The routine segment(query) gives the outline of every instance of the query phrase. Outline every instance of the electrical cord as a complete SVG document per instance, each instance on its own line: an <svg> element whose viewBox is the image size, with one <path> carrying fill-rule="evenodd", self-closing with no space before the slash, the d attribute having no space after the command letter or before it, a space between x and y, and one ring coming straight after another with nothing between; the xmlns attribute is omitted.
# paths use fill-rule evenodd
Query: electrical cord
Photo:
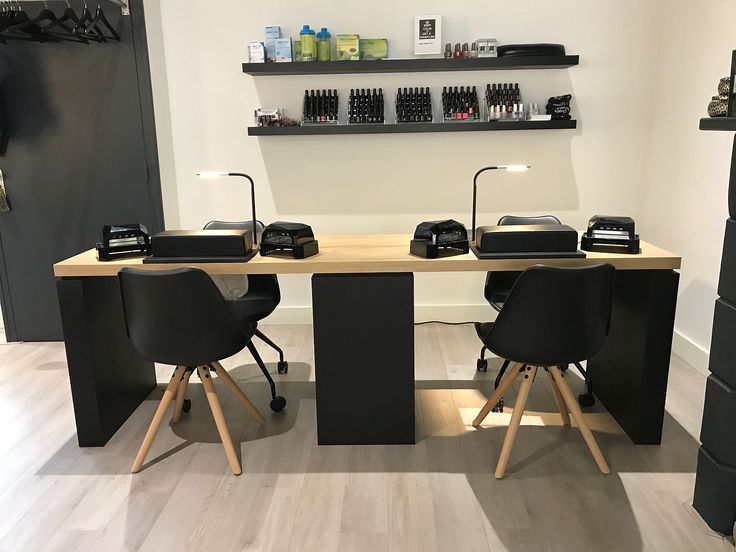
<svg viewBox="0 0 736 552"><path fill-rule="evenodd" d="M450 322L435 320L431 320L429 321L419 322L415 322L414 325L438 324L454 326L461 325L475 324L477 323L472 321L458 322Z"/></svg>

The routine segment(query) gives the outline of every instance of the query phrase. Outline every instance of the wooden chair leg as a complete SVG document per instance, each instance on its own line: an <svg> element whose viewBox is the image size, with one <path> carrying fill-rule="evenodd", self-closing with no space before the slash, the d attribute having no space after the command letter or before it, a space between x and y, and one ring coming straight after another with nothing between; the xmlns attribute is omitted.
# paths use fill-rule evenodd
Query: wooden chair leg
<svg viewBox="0 0 736 552"><path fill-rule="evenodd" d="M503 444L495 472L495 477L499 479L503 478L508 460L524 411L526 402L537 371L536 367L527 366L524 372L524 378L521 384L519 393L515 402L511 419Z"/></svg>
<svg viewBox="0 0 736 552"><path fill-rule="evenodd" d="M258 409L250 400L219 362L213 362L218 377L225 383L228 388L258 422L260 424L265 423L265 419Z"/></svg>
<svg viewBox="0 0 736 552"><path fill-rule="evenodd" d="M507 373L502 380L489 399L482 408L471 424L475 427L479 427L495 405L514 382L520 374L521 364L515 363L509 368Z"/></svg>
<svg viewBox="0 0 736 552"><path fill-rule="evenodd" d="M224 415L213 384L211 378L209 368L200 366L198 369L199 376L203 384L210 407L231 469L234 475L240 475L242 471Z"/></svg>
<svg viewBox="0 0 736 552"><path fill-rule="evenodd" d="M137 473L140 471L157 432L181 382L181 378L185 369L182 365L176 368L161 400L138 453L131 468L132 473Z"/></svg>
<svg viewBox="0 0 736 552"><path fill-rule="evenodd" d="M602 453L599 448L595 439L588 425L584 418L575 398L565 380L563 375L557 367L549 367L550 374L555 381L566 403L568 408L586 443L600 471L604 474L610 474L610 469Z"/></svg>
<svg viewBox="0 0 736 552"><path fill-rule="evenodd" d="M178 423L180 421L183 407L186 396L186 392L188 388L188 383L193 371L187 369L183 375L179 387L178 387L172 420L172 424Z"/></svg>
<svg viewBox="0 0 736 552"><path fill-rule="evenodd" d="M550 377L550 381L554 396L557 407L561 415L564 426L571 426L570 419L568 409L565 402L563 397L552 375L548 372Z"/></svg>

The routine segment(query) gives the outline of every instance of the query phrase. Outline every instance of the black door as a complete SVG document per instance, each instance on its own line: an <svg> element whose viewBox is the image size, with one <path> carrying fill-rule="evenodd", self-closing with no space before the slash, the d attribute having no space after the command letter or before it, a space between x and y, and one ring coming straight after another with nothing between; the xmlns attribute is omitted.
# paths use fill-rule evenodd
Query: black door
<svg viewBox="0 0 736 552"><path fill-rule="evenodd" d="M0 213L0 283L2 287L2 308L8 340L42 341L63 339L52 264L91 247L99 240L102 225L142 221L152 233L164 229L142 0L133 0L130 16L123 16L119 7L109 2L101 3L106 15L123 39L100 44L10 42L0 45L0 104L4 151L0 150L0 164L12 210ZM23 3L32 18L44 2ZM50 7L60 14L66 6L66 2L49 2ZM76 0L71 5L81 12L82 3Z"/></svg>

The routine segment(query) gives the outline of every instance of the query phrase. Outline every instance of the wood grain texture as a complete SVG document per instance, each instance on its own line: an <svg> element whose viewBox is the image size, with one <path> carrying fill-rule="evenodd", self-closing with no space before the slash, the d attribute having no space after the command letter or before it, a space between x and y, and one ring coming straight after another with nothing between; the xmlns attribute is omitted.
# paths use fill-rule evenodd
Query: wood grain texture
<svg viewBox="0 0 736 552"><path fill-rule="evenodd" d="M123 266L154 270L163 270L186 266L196 266L211 274L296 274L400 272L504 271L523 270L536 264L559 266L584 266L601 263L611 263L618 269L626 270L663 269L680 269L681 257L642 240L640 255L613 253L586 252L587 257L583 259L522 259L478 260L473 253L436 259L423 259L409 254L410 235L387 234L383 235L364 235L318 236L320 251L317 255L301 260L270 256L266 257L258 255L246 263L162 264L143 264L141 259L124 259L107 262L97 262L95 251L89 250L54 265L54 274L58 277L91 276L114 276Z"/></svg>
<svg viewBox="0 0 736 552"><path fill-rule="evenodd" d="M127 473L173 370L171 366L157 366L159 388L136 410L104 448L78 448L63 343L33 343L0 345L0 534L0 550L207 551L271 550L307 552L350 552L365 549L403 552L589 550L734 552L732 544L708 531L690 508L706 378L673 356L662 446L634 446L599 405L583 414L610 462L612 475L601 476L576 429L563 427L549 385L532 386L504 480L496 481L492 473L519 387L509 389L504 414L492 413L479 430L469 425L490 394L501 361L490 357L488 374L475 372L479 341L471 326L417 326L417 444L413 446L316 446L312 327L305 326L262 326L263 331L283 347L291 366L288 375L276 374L277 353L266 346L259 349L289 405L283 413L270 413L268 385L247 351L221 362L268 419L260 426L218 378L214 379L235 445L242 455L243 476L232 476L201 383L195 378L188 386L193 410L176 425L163 424L152 446L147 467L137 475ZM576 395L584 389L583 381L569 371L566 379Z"/></svg>

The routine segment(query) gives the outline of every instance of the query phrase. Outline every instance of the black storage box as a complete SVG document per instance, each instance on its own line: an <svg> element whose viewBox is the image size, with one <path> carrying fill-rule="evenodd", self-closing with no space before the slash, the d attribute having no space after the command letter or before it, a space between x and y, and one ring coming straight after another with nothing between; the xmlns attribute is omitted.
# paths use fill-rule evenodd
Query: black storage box
<svg viewBox="0 0 736 552"><path fill-rule="evenodd" d="M736 468L722 464L701 445L698 453L697 472L693 503L695 509L712 529L723 534L729 535L733 533L736 516Z"/></svg>
<svg viewBox="0 0 736 552"><path fill-rule="evenodd" d="M565 56L565 49L564 45L547 43L533 43L531 44L513 44L501 45L497 47L498 57L513 57L536 56Z"/></svg>
<svg viewBox="0 0 736 552"><path fill-rule="evenodd" d="M736 306L723 299L718 298L715 303L715 307L710 354L709 370L721 380L729 386L736 389L736 338Z"/></svg>
<svg viewBox="0 0 736 552"><path fill-rule="evenodd" d="M178 230L174 231L165 231L152 236L152 256L144 259L144 263L221 262L243 262L249 260L254 254L251 231L245 230Z"/></svg>
<svg viewBox="0 0 736 552"><path fill-rule="evenodd" d="M736 305L736 220L729 218L726 222L726 224L718 290L719 295L732 303Z"/></svg>
<svg viewBox="0 0 736 552"><path fill-rule="evenodd" d="M701 443L719 462L736 467L736 432L732 421L736 419L736 391L712 374L707 381L704 409L700 438Z"/></svg>
<svg viewBox="0 0 736 552"><path fill-rule="evenodd" d="M584 258L585 254L577 249L578 239L578 234L576 230L566 225L554 224L544 224L542 225L520 225L484 226L477 229L475 243L471 248L478 258L483 259L514 258Z"/></svg>

